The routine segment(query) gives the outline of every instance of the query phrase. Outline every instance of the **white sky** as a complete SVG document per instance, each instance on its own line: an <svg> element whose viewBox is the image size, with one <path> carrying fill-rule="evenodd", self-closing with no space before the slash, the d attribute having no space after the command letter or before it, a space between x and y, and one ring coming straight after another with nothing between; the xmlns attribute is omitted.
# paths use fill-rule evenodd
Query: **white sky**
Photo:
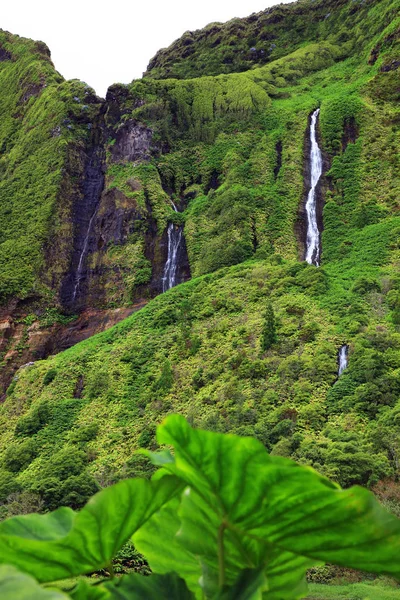
<svg viewBox="0 0 400 600"><path fill-rule="evenodd" d="M114 83L127 83L142 76L150 60L159 49L168 46L186 31L198 29L214 21L224 22L235 17L243 17L277 4L278 0L151 0L47 0L0 0L2 4L0 15L0 28L21 36L43 41L49 46L56 69L67 79L78 78L92 86L100 96L104 97L108 86ZM279 0L286 3L293 0Z"/></svg>

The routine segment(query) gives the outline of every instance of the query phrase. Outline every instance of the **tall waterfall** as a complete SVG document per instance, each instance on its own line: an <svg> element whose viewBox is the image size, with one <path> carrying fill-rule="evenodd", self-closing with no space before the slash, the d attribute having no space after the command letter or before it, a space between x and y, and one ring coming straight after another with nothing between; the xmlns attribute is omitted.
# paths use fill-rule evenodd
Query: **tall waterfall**
<svg viewBox="0 0 400 600"><path fill-rule="evenodd" d="M168 238L168 253L163 275L162 280L162 290L164 292L173 287L177 284L176 277L178 262L178 257L183 235L183 226L177 226L173 223L169 223L167 232ZM178 212L175 204L171 201L174 211Z"/></svg>
<svg viewBox="0 0 400 600"><path fill-rule="evenodd" d="M339 367L338 372L338 376L340 376L348 366L348 353L349 347L345 343L340 349L338 355L338 361Z"/></svg>
<svg viewBox="0 0 400 600"><path fill-rule="evenodd" d="M320 263L320 232L318 228L317 215L317 198L316 189L322 174L323 165L322 158L322 154L317 141L316 130L320 109L316 109L312 115L310 129L310 138L311 146L310 157L311 179L311 186L306 203L307 225L306 252L305 260L310 264L313 264L318 267Z"/></svg>
<svg viewBox="0 0 400 600"><path fill-rule="evenodd" d="M102 147L96 144L91 150L88 157L89 159L85 167L85 173L83 189L83 197L81 202L78 206L79 210L75 217L79 227L76 243L79 258L77 264L73 279L71 282L73 286L72 299L73 305L82 293L81 285L87 274L87 257L91 249L90 244L96 217L99 207L104 184L104 159Z"/></svg>

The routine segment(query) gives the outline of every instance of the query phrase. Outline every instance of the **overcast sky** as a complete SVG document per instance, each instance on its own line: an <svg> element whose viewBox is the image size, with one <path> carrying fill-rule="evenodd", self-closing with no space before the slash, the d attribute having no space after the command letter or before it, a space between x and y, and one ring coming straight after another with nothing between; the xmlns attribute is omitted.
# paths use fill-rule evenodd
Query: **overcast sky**
<svg viewBox="0 0 400 600"><path fill-rule="evenodd" d="M171 0L70 0L0 0L2 4L0 15L0 28L22 36L43 41L49 46L56 69L67 79L78 78L92 86L100 96L104 96L108 86L114 83L129 83L132 79L139 78L158 49L168 46L186 31L198 29L214 21L224 22L235 17L243 17L279 3L279 0ZM293 0L280 0L285 3Z"/></svg>

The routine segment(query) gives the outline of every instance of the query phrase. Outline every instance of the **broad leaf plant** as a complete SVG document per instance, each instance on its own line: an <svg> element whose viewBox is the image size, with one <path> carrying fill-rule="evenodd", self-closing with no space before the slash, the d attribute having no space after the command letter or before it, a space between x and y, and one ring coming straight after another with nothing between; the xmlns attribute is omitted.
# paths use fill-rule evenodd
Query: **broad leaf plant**
<svg viewBox="0 0 400 600"><path fill-rule="evenodd" d="M344 490L309 468L282 457L270 456L258 440L192 429L182 416L172 415L158 429L158 443L168 450L147 454L158 468L151 481L139 479L124 480L96 494L79 513L65 507L44 515L34 514L10 518L0 523L0 597L4 600L26 599L47 600L177 599L182 600L295 600L307 595L306 570L325 562L400 578L400 520L389 514L366 489L358 487ZM102 568L111 568L113 556L130 539L148 561L153 573L147 577L136 573L99 582L84 577L68 592L57 590L56 581L91 573Z"/></svg>

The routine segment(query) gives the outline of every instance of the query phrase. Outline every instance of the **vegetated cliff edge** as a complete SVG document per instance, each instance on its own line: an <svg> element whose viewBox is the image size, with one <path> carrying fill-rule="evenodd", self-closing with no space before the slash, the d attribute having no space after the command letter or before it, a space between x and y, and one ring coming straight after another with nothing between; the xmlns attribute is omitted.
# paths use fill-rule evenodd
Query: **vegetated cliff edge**
<svg viewBox="0 0 400 600"><path fill-rule="evenodd" d="M3 479L7 490L32 490L53 507L78 486L92 488L94 475L102 483L142 467L129 457L138 445L153 446L154 425L167 411L178 410L200 425L258 435L270 449L310 463L344 483L369 483L396 473L398 448L388 424L397 420L400 358L398 334L400 289L395 267L398 259L399 148L398 67L399 21L396 1L374 2L302 2L273 10L286 14L279 52L249 71L225 73L223 60L208 67L206 47L213 48L209 28L188 62L178 61L181 79L159 79L154 61L149 76L128 86L113 85L102 102L81 82L63 82L33 43L3 33L1 74L19 81L30 78L13 72L23 67L16 49L50 78L37 95L31 96L21 114L9 104L10 124L3 141L1 195L14 184L4 216L2 251L16 253L1 263L5 320L20 338L10 337L5 363L30 360L30 340L50 336L35 358L57 351L57 335L63 338L67 327L79 332L80 323L101 310L102 319L124 316L143 299L158 293L167 250L167 222L184 223L188 261L181 260L181 280L192 274L193 281L167 293L117 327L52 359L23 368L12 382L2 412ZM307 174L306 140L309 114L321 106L319 139L327 162L322 198L323 208L322 266L319 270L299 262L304 254L302 231ZM272 299L277 318L278 343L263 353L260 344L266 299ZM45 474L62 472L64 458L75 453L78 481L54 485L52 497ZM349 370L335 385L338 347L350 343ZM46 161L35 156L36 149L59 159L49 172ZM38 183L43 174L58 176L46 193ZM239 49L252 38L236 36L229 47ZM195 70L197 51L205 60L202 76ZM179 41L162 56L175 56ZM66 323L76 311L82 320ZM260 20L244 20L244 30ZM180 214L173 212L171 200L180 208Z"/></svg>

